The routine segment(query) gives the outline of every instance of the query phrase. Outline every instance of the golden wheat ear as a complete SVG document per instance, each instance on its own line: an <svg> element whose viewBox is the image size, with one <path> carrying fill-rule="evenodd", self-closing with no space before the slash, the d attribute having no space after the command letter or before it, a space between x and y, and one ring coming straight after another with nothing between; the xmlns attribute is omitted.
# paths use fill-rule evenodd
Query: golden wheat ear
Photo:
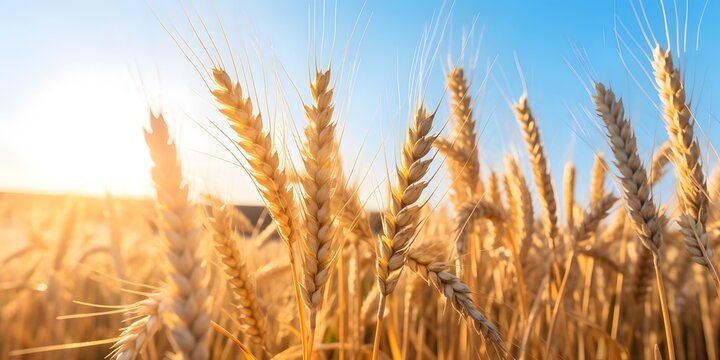
<svg viewBox="0 0 720 360"><path fill-rule="evenodd" d="M382 323L386 297L391 294L397 285L405 265L406 255L410 248L415 237L420 217L421 204L417 204L428 183L423 180L433 159L427 157L436 137L430 134L433 124L435 113L429 113L421 105L416 112L411 125L406 134L400 162L397 166L395 183L391 189L389 209L383 213L383 233L377 248L376 272L378 285L382 296L378 307L373 357L375 360L379 355L379 343L382 330Z"/></svg>
<svg viewBox="0 0 720 360"><path fill-rule="evenodd" d="M540 136L538 124L529 106L527 96L523 94L513 109L516 117L521 127L532 165L533 172L538 192L538 196L543 214L544 227L546 235L550 241L550 246L555 250L558 231L557 208L554 189L552 183L546 158Z"/></svg>
<svg viewBox="0 0 720 360"><path fill-rule="evenodd" d="M616 100L614 93L598 82L594 99L596 112L603 122L606 128L608 140L616 160L615 164L619 173L627 212L638 238L647 250L641 254L636 273L636 299L640 300L645 296L652 272L652 258L659 256L659 248L662 243L662 229L663 225L651 196L651 192L646 170L640 159L637 149L637 141L629 121L624 118L624 108L621 100Z"/></svg>
<svg viewBox="0 0 720 360"><path fill-rule="evenodd" d="M129 360L137 358L141 354L148 343L152 342L155 334L159 332L163 325L163 315L167 309L167 305L163 298L163 293L157 293L149 296L145 299L130 306L126 313L129 319L133 319L131 323L124 328L121 333L120 338L111 348L111 352L109 356L116 360Z"/></svg>
<svg viewBox="0 0 720 360"><path fill-rule="evenodd" d="M694 133L694 120L686 98L685 88L681 78L679 70L674 67L672 53L657 46L653 52L654 59L652 63L660 97L663 107L663 115L665 120L673 155L671 160L676 164L681 191L679 195L682 212L678 221L688 251L693 261L707 269L715 281L717 289L720 290L720 278L712 261L712 250L708 245L708 235L706 231L706 225L708 213L708 191L701 161L701 154L700 147Z"/></svg>
<svg viewBox="0 0 720 360"><path fill-rule="evenodd" d="M333 119L334 108L333 97L333 89L330 84L331 70L318 71L310 86L313 102L304 106L307 123L304 131L306 138L301 152L306 174L301 180L304 193L305 224L307 229L302 244L304 260L303 297L305 304L310 311L309 318L311 332L315 329L317 313L322 307L324 288L332 271L332 266L336 251L334 240L336 236L335 215L333 211L333 198L335 194L337 169L334 162L336 141L335 137L336 125Z"/></svg>
<svg viewBox="0 0 720 360"><path fill-rule="evenodd" d="M227 119L232 129L238 137L237 142L249 164L250 174L253 178L267 205L269 211L273 219L277 224L281 238L291 246L300 236L298 227L294 223L299 212L286 171L280 167L280 159L274 147L269 133L264 131L262 118L260 114L255 112L250 98L245 96L239 83L233 82L228 73L223 69L213 68L213 77L217 87L211 92L220 106L219 110Z"/></svg>
<svg viewBox="0 0 720 360"><path fill-rule="evenodd" d="M477 307L471 297L471 290L461 279L449 271L450 267L447 263L435 261L432 255L420 250L412 249L407 256L407 266L419 275L428 283L432 285L444 296L450 301L454 309L458 312L470 322L474 328L482 334L485 340L489 341L499 351L504 353L506 350L503 338L499 330Z"/></svg>
<svg viewBox="0 0 720 360"><path fill-rule="evenodd" d="M233 216L235 212L232 205L226 204L216 200L211 202L208 220L211 230L215 249L219 255L224 266L224 270L228 278L228 283L237 301L237 307L243 327L244 334L249 337L251 341L265 348L268 346L267 334L265 317L258 304L256 293L239 244L239 237L233 224Z"/></svg>
<svg viewBox="0 0 720 360"><path fill-rule="evenodd" d="M205 278L206 266L205 260L200 248L202 234L195 215L195 206L189 201L188 186L183 180L182 169L175 145L170 136L168 127L162 114L150 114L150 129L145 130L145 138L154 165L151 171L157 195L157 203L162 216L160 223L166 242L166 256L170 266L167 275L170 301L167 321L172 344L176 352L185 358L201 360L208 358L208 337L210 322L210 315L207 308L208 298L208 291Z"/></svg>
<svg viewBox="0 0 720 360"><path fill-rule="evenodd" d="M477 145L476 123L474 117L469 86L463 67L452 68L447 76L448 88L451 94L451 103L452 141L439 137L434 144L440 152L448 157L448 168L453 181L451 199L454 205L458 208L468 201L479 198L483 191L483 184L480 178L480 166Z"/></svg>
<svg viewBox="0 0 720 360"><path fill-rule="evenodd" d="M636 300L641 301L646 294L653 268L654 268L663 317L668 353L674 355L675 353L666 294L660 269L660 256L659 249L662 244L662 237L665 221L656 208L651 195L651 187L647 178L647 173L638 155L637 142L630 123L624 116L624 108L622 100L616 100L615 95L611 89L606 89L603 84L597 83L595 87L596 92L593 98L596 112L601 119L605 126L609 143L616 160L615 163L619 173L628 216L638 237L645 249L640 255L636 272L635 291Z"/></svg>
<svg viewBox="0 0 720 360"><path fill-rule="evenodd" d="M238 138L237 143L249 165L249 172L266 205L269 212L278 229L281 239L286 243L292 272L292 278L300 321L301 338L303 339L303 348L307 345L305 339L305 308L301 292L298 272L299 268L294 254L293 247L302 236L302 227L298 226L300 212L286 170L281 168L278 153L274 147L269 133L264 131L262 118L260 114L255 112L250 98L245 96L239 82L234 82L225 70L218 68L213 68L213 76L216 86L212 93L219 106L219 111L225 116L234 132Z"/></svg>

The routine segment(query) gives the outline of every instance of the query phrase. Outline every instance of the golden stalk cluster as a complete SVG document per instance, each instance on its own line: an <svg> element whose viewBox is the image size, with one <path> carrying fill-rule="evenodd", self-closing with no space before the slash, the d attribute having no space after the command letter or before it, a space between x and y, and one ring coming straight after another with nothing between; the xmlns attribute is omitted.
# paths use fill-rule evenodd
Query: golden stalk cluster
<svg viewBox="0 0 720 360"><path fill-rule="evenodd" d="M720 242L720 174L706 178L695 123L680 75L670 52L657 47L652 62L669 140L657 148L647 168L622 100L602 83L595 84L592 100L613 160L597 153L584 191L581 168L567 163L561 189L555 189L538 121L525 94L512 107L525 143L533 182L529 182L520 158L506 155L503 163L483 176L472 85L464 68L454 66L447 75L449 132L440 135L441 115L416 103L391 177L387 203L378 214L369 210L341 161L334 73L329 69L315 71L309 81L309 100L304 103L305 125L297 145L302 163L297 172L271 133L247 87L220 67L212 69L213 97L229 126L244 164L268 211L268 222L212 195L196 202L183 175L178 149L163 115L151 114L145 137L153 163L154 200L100 199L84 198L66 201L61 212L52 212L47 199L0 196L0 215L7 232L26 238L0 260L6 274L0 274L0 360L12 355L28 358L98 358L108 354L115 359L175 358L324 359L611 358L717 359L719 354L720 308L717 301L720 288L713 255ZM678 212L666 211L652 194L671 165L676 170ZM449 201L433 208L427 201L439 177L450 178ZM608 178L615 180L620 191L606 184Z"/></svg>

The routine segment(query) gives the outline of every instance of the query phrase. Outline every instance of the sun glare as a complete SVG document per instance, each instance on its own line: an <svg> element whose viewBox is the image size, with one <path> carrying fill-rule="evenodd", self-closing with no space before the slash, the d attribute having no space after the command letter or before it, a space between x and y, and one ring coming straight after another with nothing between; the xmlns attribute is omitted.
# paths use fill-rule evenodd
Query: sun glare
<svg viewBox="0 0 720 360"><path fill-rule="evenodd" d="M32 175L25 185L29 187L45 188L51 191L101 194L106 190L116 193L139 195L148 193L150 186L147 171L150 165L142 135L142 128L147 117L147 103L140 89L123 69L103 69L83 68L66 72L61 76L38 86L38 91L27 98L27 102L20 105L14 117L17 136L14 140L23 142L26 149L33 149L26 154L27 166L32 166Z"/></svg>

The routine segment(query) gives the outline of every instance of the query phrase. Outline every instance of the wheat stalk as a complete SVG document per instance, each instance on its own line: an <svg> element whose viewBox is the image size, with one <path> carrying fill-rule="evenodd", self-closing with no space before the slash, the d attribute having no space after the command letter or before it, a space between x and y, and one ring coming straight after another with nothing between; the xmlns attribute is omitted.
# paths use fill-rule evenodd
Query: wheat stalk
<svg viewBox="0 0 720 360"><path fill-rule="evenodd" d="M254 287L251 281L249 272L246 266L245 260L238 245L238 236L232 222L233 218L232 206L215 201L211 205L211 216L208 220L212 230L213 242L224 266L224 270L228 277L228 283L237 301L237 307L240 314L240 318L244 326L243 331L253 342L264 347L268 345L265 318L259 307Z"/></svg>
<svg viewBox="0 0 720 360"><path fill-rule="evenodd" d="M200 253L201 229L196 225L195 208L188 200L188 186L183 182L182 171L174 142L170 138L168 128L162 114L157 115L150 113L150 128L145 130L145 139L154 165L151 171L157 194L157 200L162 218L161 226L165 236L167 249L166 255L170 268L168 275L170 304L171 312L169 322L171 338L178 355L185 359L199 360L208 358L207 340L210 322L210 315L207 308L208 292L205 282L206 263Z"/></svg>
<svg viewBox="0 0 720 360"><path fill-rule="evenodd" d="M422 251L414 250L407 255L407 266L430 284L434 286L441 294L447 298L458 313L464 317L467 317L475 329L483 334L484 338L489 341L502 352L505 350L503 338L496 326L483 314L477 308L474 302L470 296L471 291L467 285L463 283L460 278L448 271L450 267L447 263L435 261L433 256Z"/></svg>
<svg viewBox="0 0 720 360"><path fill-rule="evenodd" d="M163 314L165 310L165 304L162 300L162 293L157 293L149 296L145 299L134 304L128 308L126 312L129 316L126 321L132 321L132 323L124 328L121 333L120 338L111 348L110 356L116 360L131 360L137 358L156 333L162 328L163 320Z"/></svg>
<svg viewBox="0 0 720 360"><path fill-rule="evenodd" d="M478 196L482 191L482 182L480 178L480 165L478 155L476 125L473 115L472 100L469 91L469 85L462 67L456 67L451 70L447 77L448 88L451 94L451 115L453 138L452 149L463 157L456 159L451 157L449 164L452 176L454 180L452 185L453 191L451 199L457 206Z"/></svg>
<svg viewBox="0 0 720 360"><path fill-rule="evenodd" d="M515 115L521 126L531 161L536 185L538 189L538 195L543 214L545 232L553 249L557 248L555 241L558 232L557 225L557 209L555 197L550 175L539 132L538 125L528 104L527 95L522 95L517 103L513 108Z"/></svg>
<svg viewBox="0 0 720 360"><path fill-rule="evenodd" d="M565 165L564 173L563 186L564 196L563 194L564 205L566 220L566 229L572 229L575 225L574 217L575 197L575 166L570 162Z"/></svg>
<svg viewBox="0 0 720 360"><path fill-rule="evenodd" d="M595 159L591 173L590 184L590 204L594 204L598 201L604 196L606 191L604 185L607 171L608 167L603 154L596 154Z"/></svg>
<svg viewBox="0 0 720 360"><path fill-rule="evenodd" d="M656 149L653 155L651 162L651 166L648 181L652 186L659 181L665 174L665 167L670 161L672 157L672 146L670 142L665 142Z"/></svg>
<svg viewBox="0 0 720 360"><path fill-rule="evenodd" d="M426 174L432 159L425 159L432 147L435 136L430 135L435 114L427 112L424 107L420 106L406 135L400 161L396 169L396 182L391 189L389 209L383 213L383 233L377 248L376 270L377 276L377 284L382 294L378 310L378 320L376 328L373 355L374 360L379 356L379 343L382 330L382 317L384 310L386 297L395 289L405 264L405 258L414 238L419 219L421 204L416 204L428 182L421 180Z"/></svg>
<svg viewBox="0 0 720 360"><path fill-rule="evenodd" d="M712 261L712 251L708 246L708 236L705 229L708 212L707 186L700 159L701 154L699 145L694 133L694 121L686 99L686 93L678 69L674 68L671 50L664 51L659 45L653 51L654 59L652 63L661 101L663 105L663 112L673 152L673 159L678 170L681 193L682 214L678 222L684 237L686 247L693 261L707 268L720 291L720 278Z"/></svg>
<svg viewBox="0 0 720 360"><path fill-rule="evenodd" d="M511 191L514 195L515 201L515 206L513 206L519 214L519 222L512 228L521 229L520 233L522 234L519 241L520 249L519 253L520 259L525 259L532 243L534 228L534 212L531 194L525 178L517 162L514 158L505 156L505 164L512 179L511 184L513 184Z"/></svg>
<svg viewBox="0 0 720 360"><path fill-rule="evenodd" d="M573 235L574 241L579 242L586 240L596 232L599 226L599 223L608 216L610 210L617 200L617 198L611 194L605 195L593 204L590 209L584 212L582 220L573 230Z"/></svg>
<svg viewBox="0 0 720 360"><path fill-rule="evenodd" d="M471 201L462 205L457 211L456 228L457 238L455 244L457 253L461 255L467 253L468 241L468 236L475 231L476 225L480 219L487 219L497 223L503 221L506 217L502 209L485 200Z"/></svg>
<svg viewBox="0 0 720 360"><path fill-rule="evenodd" d="M334 111L333 90L330 85L331 73L329 69L325 71L317 71L315 77L310 86L313 103L304 105L307 124L304 131L306 138L301 152L306 171L301 181L303 185L305 205L305 236L302 245L304 260L303 300L310 311L309 317L311 333L315 329L317 312L322 304L324 287L332 270L331 265L334 257L333 240L335 233L334 217L331 200L334 195L336 170L333 161L335 155L335 125L332 121Z"/></svg>
<svg viewBox="0 0 720 360"><path fill-rule="evenodd" d="M233 82L225 69L213 68L213 79L218 87L211 92L220 106L220 112L224 114L239 139L237 143L243 151L244 156L250 166L248 170L261 194L283 240L287 244L292 273L292 277L300 320L301 335L303 340L303 348L307 346L305 340L305 318L296 262L293 247L297 240L301 238L301 228L297 225L299 210L286 172L280 166L278 154L274 148L269 133L264 132L261 114L254 114L252 102L249 97L245 97L239 82Z"/></svg>
<svg viewBox="0 0 720 360"><path fill-rule="evenodd" d="M596 93L594 97L595 110L605 125L607 132L607 136L616 159L615 163L619 172L628 216L639 239L647 251L641 253L636 281L636 289L644 289L637 295L643 295L647 285L651 267L654 267L663 316L669 355L674 360L674 347L665 291L659 266L659 248L662 243L662 231L665 223L658 212L652 199L646 171L637 153L637 142L629 121L624 118L624 109L622 100L616 100L613 91L602 84L598 82L595 86Z"/></svg>

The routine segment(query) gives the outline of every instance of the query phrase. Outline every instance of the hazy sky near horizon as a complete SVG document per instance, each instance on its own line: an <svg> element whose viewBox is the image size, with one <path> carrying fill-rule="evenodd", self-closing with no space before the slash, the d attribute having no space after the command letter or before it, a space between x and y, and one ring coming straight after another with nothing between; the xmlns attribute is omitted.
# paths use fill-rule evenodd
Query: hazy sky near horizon
<svg viewBox="0 0 720 360"><path fill-rule="evenodd" d="M0 191L69 192L100 194L107 190L122 195L144 196L152 193L149 175L150 160L142 136L149 104L163 110L172 124L190 183L197 192L212 191L240 203L259 203L259 199L246 174L234 161L231 142L212 125L229 132L204 84L211 57L218 60L200 20L204 21L226 65L231 68L231 57L220 27L222 23L236 62L253 70L256 100L279 145L295 155L304 121L300 99L309 100L308 75L314 58L323 67L331 59L337 77L338 113L343 131L342 152L347 171L351 168L371 206L380 206L380 195L371 195L376 188L384 188L385 168L393 164L408 116L416 100L418 75L422 74L421 94L427 107L439 106L440 122L447 120L448 106L443 94L444 76L451 63L471 67L483 170L501 170L502 154L514 151L526 162L519 130L508 105L523 93L523 79L540 126L556 185L560 184L565 161L577 163L579 186L586 185L594 151L609 153L584 86L592 79L609 83L624 98L628 115L632 118L645 160L666 136L650 74L649 51L642 28L664 46L667 42L660 0L628 1L392 1L370 0L363 2L339 1L129 1L107 2L73 0L61 2L0 1ZM671 47L678 53L696 114L707 164L715 164L718 155L708 142L720 144L718 87L720 79L720 49L720 6L714 1L664 1ZM212 54L205 55L198 39L193 36L191 22ZM648 18L632 13L642 5ZM174 41L183 44L189 61ZM445 190L441 180L439 195Z"/></svg>

